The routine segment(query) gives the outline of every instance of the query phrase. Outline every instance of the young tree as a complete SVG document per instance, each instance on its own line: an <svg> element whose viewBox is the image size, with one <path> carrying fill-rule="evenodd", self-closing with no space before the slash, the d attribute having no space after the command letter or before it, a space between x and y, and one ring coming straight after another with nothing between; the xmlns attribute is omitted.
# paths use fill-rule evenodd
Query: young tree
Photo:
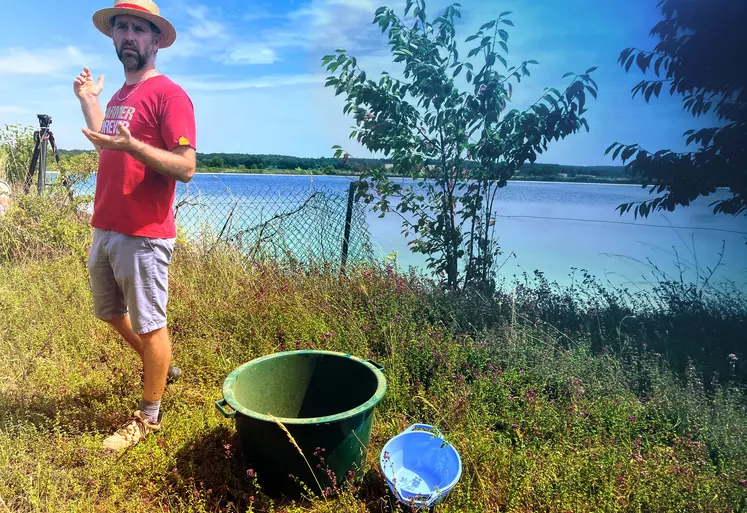
<svg viewBox="0 0 747 513"><path fill-rule="evenodd" d="M79 194L76 196L76 187L84 183L90 178L93 173L97 172L99 161L99 154L96 150L79 153L74 155L62 155L57 169L58 175L55 184L59 184L63 188L68 200L71 204L88 202L93 200L92 191L85 195Z"/></svg>
<svg viewBox="0 0 747 513"><path fill-rule="evenodd" d="M12 184L16 185L24 183L28 173L34 146L34 131L33 127L17 124L13 125L7 125L3 128L0 128L0 163L2 166L0 169L0 179L5 179Z"/></svg>
<svg viewBox="0 0 747 513"><path fill-rule="evenodd" d="M325 85L346 96L345 114L353 113L357 125L351 135L372 152L382 152L394 161L387 173L412 177L415 182L405 187L388 179L383 170L362 172L358 196L382 213L395 212L402 217L404 236L414 235L410 249L427 255L428 267L443 277L445 285L453 291L478 288L490 293L494 288L494 258L499 252L494 241L494 196L525 162L534 162L552 140L558 140L585 127L586 93L597 96L597 87L590 75L596 68L591 68L581 75L569 73L563 77L572 77L564 92L548 88L536 102L524 110L508 109L515 83L530 75L529 67L538 63L531 59L509 68L507 61L509 34L506 29L513 26L506 12L483 25L477 33L465 39L477 45L462 60L455 31L455 19L461 18L459 3L449 6L442 15L429 22L424 0L406 0L405 19L412 9L415 23L407 23L386 6L376 10L374 21L387 35L394 62L404 64L403 80L384 72L377 83L359 67L356 58L343 49L324 57L322 63L331 74ZM349 157L339 145L335 157ZM459 91L457 80L468 85L467 91ZM481 66L469 61L480 55Z"/></svg>
<svg viewBox="0 0 747 513"><path fill-rule="evenodd" d="M645 73L652 68L657 80L643 80L632 89L633 97L640 93L647 103L654 96L658 97L665 85L669 87L669 94L682 96L684 110L697 117L713 112L718 120L717 126L685 132L687 145L696 144L697 151L676 153L666 149L652 153L637 144L625 145L615 141L604 154L614 150L613 159L631 160L627 166L634 176L659 196L652 200L621 205L618 209L621 215L634 208L634 214L644 216L658 210L674 210L676 206L687 206L696 198L714 193L718 187L729 188L730 198L711 202L714 213L747 214L747 99L745 53L747 46L747 2L743 0L661 0L659 4L664 18L650 32L660 40L652 52L630 47L622 51L618 59L627 72L635 64Z"/></svg>

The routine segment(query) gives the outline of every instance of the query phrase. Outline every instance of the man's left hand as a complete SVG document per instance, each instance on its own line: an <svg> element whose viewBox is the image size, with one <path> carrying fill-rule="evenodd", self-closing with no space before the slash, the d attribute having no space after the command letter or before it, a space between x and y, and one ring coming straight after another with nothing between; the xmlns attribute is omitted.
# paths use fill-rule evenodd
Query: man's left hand
<svg viewBox="0 0 747 513"><path fill-rule="evenodd" d="M131 132L120 123L117 123L117 135L111 136L106 135L83 128L82 130L84 134L94 145L102 149L106 149L130 152L134 147L134 139L132 136Z"/></svg>

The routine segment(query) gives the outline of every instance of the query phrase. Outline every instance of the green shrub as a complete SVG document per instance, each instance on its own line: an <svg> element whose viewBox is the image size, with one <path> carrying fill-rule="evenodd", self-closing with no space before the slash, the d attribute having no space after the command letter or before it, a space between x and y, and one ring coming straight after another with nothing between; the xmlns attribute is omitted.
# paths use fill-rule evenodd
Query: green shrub
<svg viewBox="0 0 747 513"><path fill-rule="evenodd" d="M13 203L7 214L0 219L0 262L41 261L52 260L72 255L84 261L90 244L91 230L86 222L87 216L82 214L61 195L41 197L29 195L19 195L13 199Z"/></svg>

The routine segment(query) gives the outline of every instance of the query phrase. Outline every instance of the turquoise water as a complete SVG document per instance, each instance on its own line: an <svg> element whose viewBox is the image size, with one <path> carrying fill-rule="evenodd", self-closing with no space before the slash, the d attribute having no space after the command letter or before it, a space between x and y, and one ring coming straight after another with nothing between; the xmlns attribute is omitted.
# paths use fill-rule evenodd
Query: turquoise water
<svg viewBox="0 0 747 513"><path fill-rule="evenodd" d="M713 281L733 281L741 289L747 291L747 217L713 216L710 205L715 197L701 198L688 207L636 220L631 214L620 217L614 208L621 203L649 198L648 191L637 186L558 183L511 182L497 193L495 235L503 253L499 258L502 276L509 278L540 269L551 281L568 284L575 269L584 269L596 276L616 284L640 285L653 277L653 264L670 276L679 279L681 270L684 281L701 281L714 269ZM210 208L211 203L224 205L227 195L255 206L260 198L269 208L274 204L292 205L314 190L333 191L344 197L353 178L274 175L198 174L188 186L178 184L178 198L199 193L202 199L201 210L210 214L211 222L219 222L230 214L228 208ZM409 252L398 215L390 214L383 218L370 211L366 215L375 257L380 258L395 254L398 267L424 269L425 256ZM309 238L324 227L323 223L309 224Z"/></svg>

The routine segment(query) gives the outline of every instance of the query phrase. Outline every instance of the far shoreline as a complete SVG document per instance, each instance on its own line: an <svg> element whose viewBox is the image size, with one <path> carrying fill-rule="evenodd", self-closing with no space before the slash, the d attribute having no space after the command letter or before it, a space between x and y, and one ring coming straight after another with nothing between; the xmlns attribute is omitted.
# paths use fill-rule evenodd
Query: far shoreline
<svg viewBox="0 0 747 513"><path fill-rule="evenodd" d="M312 178L317 177L336 177L352 179L357 179L358 175L332 174L314 174L294 172L255 173L247 172L221 171L213 172L198 169L195 174L210 175L260 176L271 176L275 177L288 176L300 176ZM638 187L646 187L643 185L624 180L620 181L599 179L599 181L579 181L559 179L555 180L549 180L545 179L539 180L526 179L526 176L519 179L509 179L508 182L515 183L531 183L550 184L557 183L587 185L624 185ZM409 177L397 175L386 175L391 179L413 179Z"/></svg>

